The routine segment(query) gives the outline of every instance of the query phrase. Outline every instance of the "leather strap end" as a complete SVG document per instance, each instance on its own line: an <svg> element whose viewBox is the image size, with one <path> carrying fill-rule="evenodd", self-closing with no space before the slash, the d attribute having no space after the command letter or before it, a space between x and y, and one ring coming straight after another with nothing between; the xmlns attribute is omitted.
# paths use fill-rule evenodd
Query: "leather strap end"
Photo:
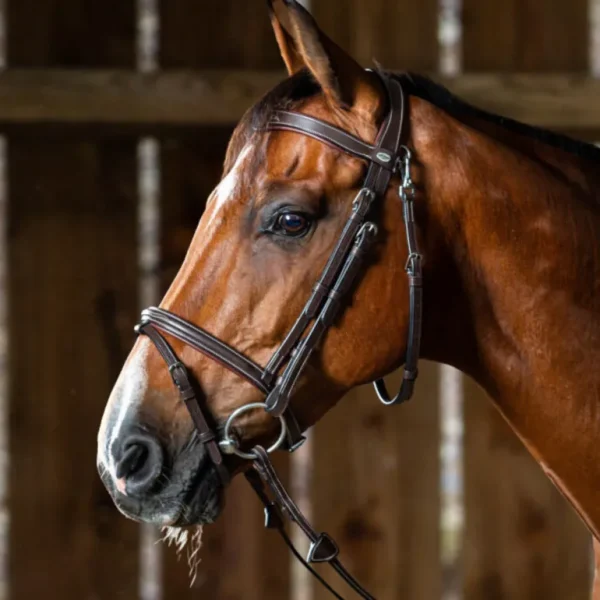
<svg viewBox="0 0 600 600"><path fill-rule="evenodd" d="M266 406L265 410L273 416L277 418L281 416L284 412L286 408L288 403L285 401L283 401L283 395L280 384L277 384L274 389L270 392L265 401Z"/></svg>
<svg viewBox="0 0 600 600"><path fill-rule="evenodd" d="M339 548L332 538L326 533L321 533L316 541L312 542L306 560L310 563L319 563L332 562L339 554Z"/></svg>
<svg viewBox="0 0 600 600"><path fill-rule="evenodd" d="M179 388L181 398L186 404L193 401L196 402L197 400L195 392L191 386L181 387L178 386Z"/></svg>
<svg viewBox="0 0 600 600"><path fill-rule="evenodd" d="M202 444L206 444L209 442L216 440L216 434L211 430L212 431L207 431L199 434L198 438L199 440Z"/></svg>
<svg viewBox="0 0 600 600"><path fill-rule="evenodd" d="M283 519L277 506L275 503L270 503L264 507L264 512L265 518L264 527L267 529L280 529L284 526Z"/></svg>
<svg viewBox="0 0 600 600"><path fill-rule="evenodd" d="M294 452L298 449L305 443L306 439L292 409L288 407L284 414L286 421L287 436L284 448L290 453Z"/></svg>

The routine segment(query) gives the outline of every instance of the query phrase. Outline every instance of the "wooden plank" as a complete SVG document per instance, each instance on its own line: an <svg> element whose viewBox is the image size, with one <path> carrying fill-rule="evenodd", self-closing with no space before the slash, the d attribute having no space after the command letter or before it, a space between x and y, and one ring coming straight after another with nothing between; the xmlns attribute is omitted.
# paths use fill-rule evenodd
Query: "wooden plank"
<svg viewBox="0 0 600 600"><path fill-rule="evenodd" d="M390 0L378 0L374 2L364 2L364 0L350 0L343 2L332 0L319 0L313 3L312 11L320 26L329 36L354 57L365 67L373 67L376 60L384 69L401 70L408 69L424 71L428 70L437 71L438 59L437 15L438 5L437 0L421 0L417 2Z"/></svg>
<svg viewBox="0 0 600 600"><path fill-rule="evenodd" d="M134 528L117 513L93 469L95 452L89 442L95 435L104 404L125 352L122 341L132 336L119 325L135 315L135 207L127 179L130 162L117 148L112 154L113 168L97 160L93 147L48 145L34 148L10 145L11 184L9 230L11 377L13 384L11 388L11 585L18 598L22 587L48 591L48 584L64 579L78 591L90 593L110 573L115 592L128 582L134 590L137 535ZM108 177L101 190L90 188L86 175L92 173L100 180ZM35 548L25 546L20 542L27 531L36 538ZM36 377L27 376L36 355ZM32 570L32 561L39 561L46 567ZM71 173L69 178L55 178L59 171ZM121 562L117 574L112 570L117 556ZM15 169L17 164L28 164L28 171ZM60 518L47 520L48 511ZM34 593L23 593L23 598L35 597ZM88 589L85 579L92 578Z"/></svg>
<svg viewBox="0 0 600 600"><path fill-rule="evenodd" d="M467 71L526 71L545 72L567 71L587 73L589 55L588 0L533 0L525 3L521 0L494 0L483 2L476 0L463 0L463 33L464 67Z"/></svg>
<svg viewBox="0 0 600 600"><path fill-rule="evenodd" d="M105 144L9 139L8 150L9 207L8 232L10 376L9 551L10 596L13 600L40 598L71 600L86 598L133 600L138 595L138 527L118 513L95 470L95 440L106 401L132 339L130 327L137 314L136 183L135 142L115 140ZM104 2L18 0L8 4L8 61L14 67L71 66L132 67L134 54L134 0L111 0Z"/></svg>
<svg viewBox="0 0 600 600"><path fill-rule="evenodd" d="M95 468L95 440L104 405L132 339L130 326L137 313L136 287L135 196L131 173L135 166L130 152L119 145L101 155L93 144L9 144L10 202L8 228L10 377L9 550L10 598L15 600L37 598L68 600L87 598L132 600L137 595L138 527L119 514L100 481ZM36 540L24 545L24 539Z"/></svg>
<svg viewBox="0 0 600 600"><path fill-rule="evenodd" d="M199 597L217 600L259 600L289 597L289 555L272 533L264 531L262 509L243 478L238 478L227 492L227 503L224 513L215 525L205 527L201 562L195 585L190 589L185 566L177 562L173 551L164 550L163 598L195 599ZM221 67L264 69L280 65L266 10L257 10L253 3L241 3L237 0L223 0L212 5L200 4L195 0L182 0L176 3L165 0L161 5L161 67L195 69ZM232 131L231 126L252 103L247 94L260 83L260 78L245 78L246 83L236 86L232 78L218 82L219 88L229 94L237 107L234 118L221 118L212 122L223 126L196 130L196 140L165 137L162 147L162 255L165 287L170 282L184 255L203 210L205 201L220 177L227 143ZM200 114L209 95L205 85L188 96L195 113ZM285 482L288 476L289 456L281 455L276 458L277 467ZM223 98L217 93L209 103L223 104ZM213 31L207 30L206 23L219 24Z"/></svg>
<svg viewBox="0 0 600 600"><path fill-rule="evenodd" d="M465 399L465 493L466 521L464 563L465 600L497 598L525 599L533 598L587 600L589 596L589 536L568 504L555 489L478 388L467 381ZM484 3L473 0L465 0L464 63L467 70L566 71L581 74L588 71L588 50L587 1L535 0L488 0Z"/></svg>
<svg viewBox="0 0 600 600"><path fill-rule="evenodd" d="M589 600L590 578L590 537L582 523L492 405L488 397L472 380L465 378L465 476L466 532L464 550L464 599L469 600L488 600L492 598L518 600L529 600L533 598L581 600Z"/></svg>
<svg viewBox="0 0 600 600"><path fill-rule="evenodd" d="M37 124L47 123L134 126L151 128L163 126L214 125L230 125L239 120L243 113L267 91L285 77L284 70L270 71L211 70L191 71L184 70L142 74L129 71L23 70L10 69L0 75L0 123Z"/></svg>
<svg viewBox="0 0 600 600"><path fill-rule="evenodd" d="M135 47L136 33L135 2L131 0L109 0L101 2L86 0L45 0L39 3L18 0L6 3L8 66L26 68L74 68L91 67L114 68L132 68L135 64Z"/></svg>
<svg viewBox="0 0 600 600"><path fill-rule="evenodd" d="M161 4L161 65L170 68L210 68L215 67L241 69L281 69L282 63L268 17L266 3L240 2L236 0L223 0L213 3L191 3L187 5L191 10L180 10L167 1L163 0Z"/></svg>
<svg viewBox="0 0 600 600"><path fill-rule="evenodd" d="M233 69L171 70L150 74L135 73L131 71L10 69L0 74L0 131L18 132L20 127L36 127L53 125L65 132L65 126L95 127L122 134L124 129L131 133L181 134L184 128L208 126L230 126L237 122L246 110L285 76L283 71L258 69L243 71ZM578 74L517 74L469 73L449 78L432 74L433 78L470 103L488 110L534 125L560 130L600 129L600 80Z"/></svg>
<svg viewBox="0 0 600 600"><path fill-rule="evenodd" d="M329 532L341 546L341 558L345 565L374 596L381 600L404 598L415 600L434 600L441 596L441 580L439 558L439 440L438 407L439 366L422 360L419 382L414 398L404 406L392 408L382 406L369 385L352 390L314 429L313 509L315 526ZM316 584L315 600L325 600L328 593ZM389 377L391 386L397 386L401 380L400 373ZM326 579L341 590L338 578L327 574Z"/></svg>

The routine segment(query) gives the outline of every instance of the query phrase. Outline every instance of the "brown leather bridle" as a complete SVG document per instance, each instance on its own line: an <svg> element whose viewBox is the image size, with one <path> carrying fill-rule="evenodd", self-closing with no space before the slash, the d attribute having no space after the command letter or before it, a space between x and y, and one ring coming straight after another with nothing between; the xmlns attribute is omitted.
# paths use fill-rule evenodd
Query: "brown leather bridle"
<svg viewBox="0 0 600 600"><path fill-rule="evenodd" d="M167 364L173 380L192 417L200 438L225 487L231 479L222 455L233 453L253 461L254 471L247 471L246 477L265 505L266 526L277 529L296 556L336 597L341 598L307 563L328 562L352 588L365 599L373 599L340 564L337 545L327 534L316 532L301 513L279 480L268 457L268 453L278 448L284 440L288 451L293 452L306 440L289 404L293 390L308 361L342 308L342 304L359 272L364 258L377 236L377 226L366 219L372 204L384 197L393 176L399 173L403 179L398 191L403 203L408 252L406 270L409 280L410 317L403 383L395 397L390 397L383 380L374 381L374 386L381 401L388 406L410 399L417 378L422 319L422 257L417 244L413 206L415 191L410 172L411 153L407 147L401 145L406 105L404 92L398 80L379 73L388 97L388 112L374 146L326 122L295 112L275 111L264 129L291 131L312 137L368 162L369 166L363 187L353 202L352 211L320 278L302 312L280 346L264 368L199 327L166 310L152 307L142 311L142 320L135 330L151 339ZM265 402L240 407L228 418L221 441L203 411L187 368L178 359L163 334L170 335L216 361L254 385L266 396ZM249 453L242 452L231 432L231 424L242 412L259 406L281 421L281 438L267 451L258 445ZM292 546L283 526L282 513L292 519L310 539L311 547L307 559L303 559ZM270 499L266 487L270 490L274 500Z"/></svg>

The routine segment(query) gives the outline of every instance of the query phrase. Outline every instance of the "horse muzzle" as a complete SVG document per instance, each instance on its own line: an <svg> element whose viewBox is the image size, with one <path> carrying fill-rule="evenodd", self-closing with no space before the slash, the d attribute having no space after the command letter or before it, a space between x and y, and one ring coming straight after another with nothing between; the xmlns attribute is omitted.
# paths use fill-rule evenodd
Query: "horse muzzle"
<svg viewBox="0 0 600 600"><path fill-rule="evenodd" d="M163 526L180 526L211 523L219 516L223 503L223 484L206 452L192 443L182 452L170 458L168 450L159 439L146 431L134 430L129 435L124 435L110 448L109 467L99 460L98 470L102 480L118 509L127 517L133 520Z"/></svg>

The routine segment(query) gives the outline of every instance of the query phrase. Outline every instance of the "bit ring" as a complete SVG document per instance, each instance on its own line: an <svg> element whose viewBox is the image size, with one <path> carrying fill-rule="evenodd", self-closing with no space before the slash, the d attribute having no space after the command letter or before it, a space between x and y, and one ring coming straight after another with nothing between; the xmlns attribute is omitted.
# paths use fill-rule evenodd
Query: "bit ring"
<svg viewBox="0 0 600 600"><path fill-rule="evenodd" d="M248 452L244 452L239 449L239 443L231 434L231 428L234 422L239 416L248 411L260 408L266 410L267 406L265 403L257 402L241 406L232 412L226 421L223 433L223 438L219 442L220 449L225 454L233 454L241 458L248 460L255 460L257 457L253 451ZM271 453L279 449L286 440L287 432L287 426L284 416L278 416L281 428L281 431L276 441L267 449L267 453Z"/></svg>

